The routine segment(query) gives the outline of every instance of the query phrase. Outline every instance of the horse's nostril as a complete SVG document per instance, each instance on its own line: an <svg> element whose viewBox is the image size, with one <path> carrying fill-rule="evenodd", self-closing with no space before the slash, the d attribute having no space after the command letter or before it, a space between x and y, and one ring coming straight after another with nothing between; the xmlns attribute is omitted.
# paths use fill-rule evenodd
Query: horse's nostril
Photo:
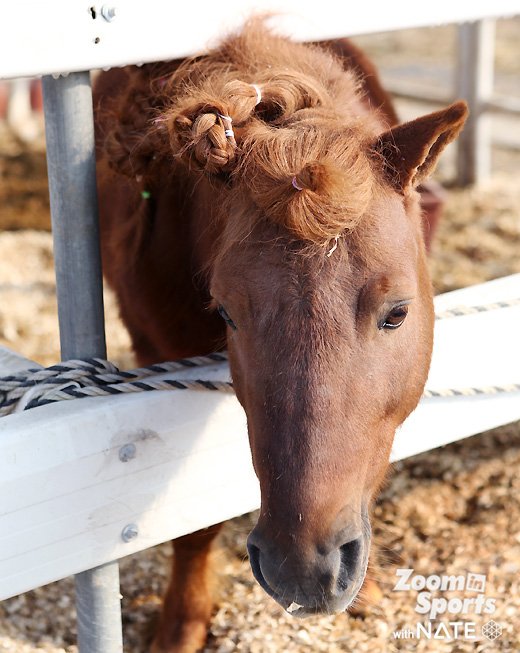
<svg viewBox="0 0 520 653"><path fill-rule="evenodd" d="M250 563L254 573L256 574L260 567L259 562L260 551L258 547L248 542L247 547Z"/></svg>
<svg viewBox="0 0 520 653"><path fill-rule="evenodd" d="M361 556L362 544L361 538L358 538L346 543L340 547L340 567L336 583L337 587L337 591L341 593L346 591L349 585L349 580L354 579L358 570Z"/></svg>
<svg viewBox="0 0 520 653"><path fill-rule="evenodd" d="M256 546L248 541L247 546L251 568L254 576L257 581L267 594L274 597L274 592L265 579L261 569L260 558L260 549Z"/></svg>

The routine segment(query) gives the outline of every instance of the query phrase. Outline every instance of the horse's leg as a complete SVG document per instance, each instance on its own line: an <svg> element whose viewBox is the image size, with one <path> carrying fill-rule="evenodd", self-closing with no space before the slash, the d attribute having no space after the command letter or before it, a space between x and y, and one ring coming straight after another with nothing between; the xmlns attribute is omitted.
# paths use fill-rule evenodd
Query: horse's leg
<svg viewBox="0 0 520 653"><path fill-rule="evenodd" d="M195 653L204 646L214 603L212 588L212 577L210 561L210 552L213 541L219 532L222 523L173 540L174 556L172 574L169 586L166 593L157 631L151 649L151 653Z"/></svg>

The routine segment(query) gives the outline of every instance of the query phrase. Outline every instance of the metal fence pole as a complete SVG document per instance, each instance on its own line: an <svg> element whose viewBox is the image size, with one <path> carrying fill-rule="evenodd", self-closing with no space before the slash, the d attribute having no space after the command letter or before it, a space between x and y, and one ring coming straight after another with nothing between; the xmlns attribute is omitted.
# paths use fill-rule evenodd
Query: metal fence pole
<svg viewBox="0 0 520 653"><path fill-rule="evenodd" d="M119 574L119 567L116 561L75 575L78 640L79 653L123 653L120 597Z"/></svg>
<svg viewBox="0 0 520 653"><path fill-rule="evenodd" d="M92 98L89 73L71 73L66 77L54 78L46 76L43 81L47 150L47 156L57 289L61 352L63 359L85 356L106 357L102 287L97 206Z"/></svg>
<svg viewBox="0 0 520 653"><path fill-rule="evenodd" d="M491 167L491 145L490 118L487 108L493 92L494 63L495 22L489 19L461 24L458 29L458 54L456 84L456 97L467 99L470 113L463 131L458 138L457 163L457 183L462 186L477 183L489 177Z"/></svg>
<svg viewBox="0 0 520 653"><path fill-rule="evenodd" d="M44 106L46 130L48 172L53 233L61 349L62 360L79 357L105 357L106 353L96 185L92 97L89 72L79 72L55 79L49 76L43 77ZM115 562L78 574L76 580L79 649L81 653L121 653L123 649L121 619L118 564Z"/></svg>

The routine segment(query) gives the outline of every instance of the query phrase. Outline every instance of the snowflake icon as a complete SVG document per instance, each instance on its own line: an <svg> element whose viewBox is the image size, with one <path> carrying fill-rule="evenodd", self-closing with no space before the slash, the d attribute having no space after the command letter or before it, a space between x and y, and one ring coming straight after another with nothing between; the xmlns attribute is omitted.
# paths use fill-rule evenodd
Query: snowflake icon
<svg viewBox="0 0 520 653"><path fill-rule="evenodd" d="M500 624L499 624L493 620L491 620L483 624L481 631L484 637L491 641L496 639L501 636L502 632L502 628Z"/></svg>

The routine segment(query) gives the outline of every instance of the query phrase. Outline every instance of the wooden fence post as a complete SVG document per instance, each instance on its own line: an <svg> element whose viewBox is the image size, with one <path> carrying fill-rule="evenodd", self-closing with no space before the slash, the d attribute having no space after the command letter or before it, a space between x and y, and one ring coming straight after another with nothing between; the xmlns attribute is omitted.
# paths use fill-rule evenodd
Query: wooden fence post
<svg viewBox="0 0 520 653"><path fill-rule="evenodd" d="M493 91L495 20L487 19L474 22L462 23L458 28L458 54L456 80L456 97L464 98L468 102L470 113L464 129L458 139L457 149L457 185L464 186L481 182L489 176L491 168L491 147L490 118L487 108Z"/></svg>

